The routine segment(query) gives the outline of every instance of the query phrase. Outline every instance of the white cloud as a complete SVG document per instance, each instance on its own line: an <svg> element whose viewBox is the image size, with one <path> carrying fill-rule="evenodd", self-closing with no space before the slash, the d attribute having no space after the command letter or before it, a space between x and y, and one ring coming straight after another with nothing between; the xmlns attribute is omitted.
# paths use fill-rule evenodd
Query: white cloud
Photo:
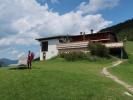
<svg viewBox="0 0 133 100"><path fill-rule="evenodd" d="M83 7L82 9L83 3L80 5L80 9L74 12L74 11L69 12L62 15L61 15L57 12L53 12L53 11L49 9L48 5L46 4L42 6L35 1L37 0L0 0L0 48L3 47L0 50L6 50L7 47L11 45L19 45L26 46L31 45L33 48L38 42L34 39L41 37L50 36L48 35L68 34L78 34L82 31L87 32L89 32L91 28L97 31L111 24L113 22L112 21L105 20L101 14L87 14L83 15L83 9L84 11ZM16 49L14 50L9 50L9 53L12 54L12 57L18 57L25 53L21 51ZM94 10L97 11L101 7L101 5L97 4L98 6L99 7ZM87 3L84 3L85 6L87 6ZM107 5L106 7L112 7L108 5ZM94 1L92 0L89 2Z"/></svg>
<svg viewBox="0 0 133 100"><path fill-rule="evenodd" d="M11 52L12 55L14 55L18 54L18 51L15 49L14 48Z"/></svg>
<svg viewBox="0 0 133 100"><path fill-rule="evenodd" d="M25 57L26 57L26 56L25 52L22 52L17 55L18 58Z"/></svg>
<svg viewBox="0 0 133 100"><path fill-rule="evenodd" d="M18 59L23 56L26 57L27 56L26 53L20 50L17 50L17 48L11 47L9 47L9 48L1 52L0 50L1 54L2 53L6 52L7 55L3 56L3 58L16 59L14 60ZM6 56L9 55L11 56Z"/></svg>
<svg viewBox="0 0 133 100"><path fill-rule="evenodd" d="M59 0L51 0L52 3L59 3Z"/></svg>
<svg viewBox="0 0 133 100"><path fill-rule="evenodd" d="M0 45L0 52L1 54L9 50L11 49L9 47L4 45Z"/></svg>
<svg viewBox="0 0 133 100"><path fill-rule="evenodd" d="M29 45L38 44L35 40L34 38L30 37L21 37L21 35L12 35L14 36L5 37L0 40L0 46L4 45L5 46L12 45L10 44L15 45Z"/></svg>
<svg viewBox="0 0 133 100"><path fill-rule="evenodd" d="M88 0L88 2L82 2L78 8L82 13L94 13L100 10L102 10L108 8L112 8L118 5L119 1L120 0Z"/></svg>
<svg viewBox="0 0 133 100"><path fill-rule="evenodd" d="M35 0L0 0L0 27L0 37L1 37L0 41L0 45L8 45L12 44L23 45L32 45L37 43L35 40L35 38L37 38L52 35L65 34L69 33L70 34L76 34L80 32L81 31L89 32L91 30L89 29L99 30L111 24L111 21L108 21L103 18L101 14L90 14L82 15L81 10L82 9L75 11L77 12L72 11L65 14L61 15L57 12L54 12L50 10L47 4L46 4L43 6L39 5ZM111 7L109 5L105 5L108 7L108 6ZM97 1L95 0L90 0L93 1ZM102 0L104 1L106 0Z"/></svg>

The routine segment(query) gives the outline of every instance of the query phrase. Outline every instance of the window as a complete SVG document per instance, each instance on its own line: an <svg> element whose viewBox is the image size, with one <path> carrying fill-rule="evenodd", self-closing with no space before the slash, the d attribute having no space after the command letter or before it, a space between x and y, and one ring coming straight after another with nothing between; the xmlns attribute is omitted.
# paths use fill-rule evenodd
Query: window
<svg viewBox="0 0 133 100"><path fill-rule="evenodd" d="M66 38L60 38L59 41L59 43L66 43Z"/></svg>
<svg viewBox="0 0 133 100"><path fill-rule="evenodd" d="M42 42L41 50L44 51L48 51L48 41L44 42Z"/></svg>

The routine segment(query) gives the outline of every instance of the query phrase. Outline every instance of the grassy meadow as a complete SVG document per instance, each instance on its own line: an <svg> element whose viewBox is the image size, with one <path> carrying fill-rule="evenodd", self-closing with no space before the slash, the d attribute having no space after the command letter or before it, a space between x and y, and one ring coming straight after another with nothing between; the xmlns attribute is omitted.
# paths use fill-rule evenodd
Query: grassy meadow
<svg viewBox="0 0 133 100"><path fill-rule="evenodd" d="M124 94L125 89L116 83L109 79L103 76L101 73L102 68L111 64L112 60L106 60L104 59L100 61L94 62L82 61L68 62L63 59L58 58L56 59L55 59L43 62L34 62L32 70L20 70L10 69L4 68L0 69L0 100L129 100L133 99L129 97Z"/></svg>
<svg viewBox="0 0 133 100"><path fill-rule="evenodd" d="M113 74L117 76L121 79L132 85L133 85L133 42L131 42L127 41L125 44L125 48L128 54L129 59L122 64L117 67L110 69L110 70Z"/></svg>

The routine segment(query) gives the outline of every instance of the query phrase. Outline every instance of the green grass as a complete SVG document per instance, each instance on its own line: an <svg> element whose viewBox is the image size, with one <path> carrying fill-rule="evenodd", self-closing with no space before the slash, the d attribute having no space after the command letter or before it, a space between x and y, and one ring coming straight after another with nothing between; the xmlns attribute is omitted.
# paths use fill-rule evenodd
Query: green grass
<svg viewBox="0 0 133 100"><path fill-rule="evenodd" d="M101 72L102 68L111 64L112 60L107 60L103 59L100 61L95 62L83 61L68 62L60 58L59 58L51 60L42 62L34 62L33 67L33 69L29 70L12 70L5 68L0 69L0 100L129 100L133 99L129 97L124 94L125 88L124 88L111 80L102 75Z"/></svg>
<svg viewBox="0 0 133 100"><path fill-rule="evenodd" d="M133 42L131 41L126 41L128 42L124 43L124 46L128 54L132 53L133 55Z"/></svg>
<svg viewBox="0 0 133 100"><path fill-rule="evenodd" d="M117 67L110 69L110 71L121 79L132 85L133 85L133 42L131 42L127 41L125 45L125 48L128 54L129 58L129 59L122 64Z"/></svg>

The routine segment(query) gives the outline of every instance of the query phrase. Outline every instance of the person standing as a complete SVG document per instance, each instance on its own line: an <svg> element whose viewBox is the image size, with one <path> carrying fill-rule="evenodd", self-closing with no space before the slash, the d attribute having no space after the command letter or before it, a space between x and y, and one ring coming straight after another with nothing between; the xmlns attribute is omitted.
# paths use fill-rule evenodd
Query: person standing
<svg viewBox="0 0 133 100"><path fill-rule="evenodd" d="M29 50L27 62L28 67L30 70L32 66L32 62L34 59L34 53Z"/></svg>
<svg viewBox="0 0 133 100"><path fill-rule="evenodd" d="M32 58L31 51L28 52L27 62L28 68L31 69L32 63Z"/></svg>

